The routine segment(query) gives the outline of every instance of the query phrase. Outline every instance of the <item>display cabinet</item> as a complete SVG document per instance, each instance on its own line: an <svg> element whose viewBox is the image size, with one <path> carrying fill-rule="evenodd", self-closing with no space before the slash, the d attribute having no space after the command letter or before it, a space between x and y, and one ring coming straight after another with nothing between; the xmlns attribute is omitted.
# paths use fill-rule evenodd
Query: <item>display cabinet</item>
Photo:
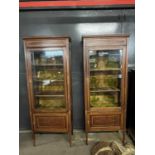
<svg viewBox="0 0 155 155"><path fill-rule="evenodd" d="M85 106L85 122L86 140L87 145L88 143L88 132L105 131L122 131L123 135L122 138L122 142L125 142L126 111L127 81L127 43L128 35L107 35L105 36L83 36L83 48L84 70L84 90L85 102L84 100Z"/></svg>
<svg viewBox="0 0 155 155"><path fill-rule="evenodd" d="M70 80L71 82L70 71L70 58L69 45L70 39L67 37L33 37L29 38L24 38L24 43L25 59L27 78L27 86L28 90L29 104L31 123L33 134L33 142L35 146L35 133L49 132L68 133L70 145L71 143L72 122L71 117L72 117L71 110L71 85Z"/></svg>

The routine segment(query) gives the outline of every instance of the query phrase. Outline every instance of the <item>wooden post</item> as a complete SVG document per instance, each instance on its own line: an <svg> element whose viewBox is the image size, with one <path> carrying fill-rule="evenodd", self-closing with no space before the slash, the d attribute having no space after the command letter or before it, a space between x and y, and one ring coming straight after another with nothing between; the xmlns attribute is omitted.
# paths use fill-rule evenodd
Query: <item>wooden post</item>
<svg viewBox="0 0 155 155"><path fill-rule="evenodd" d="M68 138L70 146L71 148L72 144L72 140L71 137L72 132L70 130L68 133Z"/></svg>
<svg viewBox="0 0 155 155"><path fill-rule="evenodd" d="M36 142L35 133L33 132L32 134L33 146L36 146Z"/></svg>
<svg viewBox="0 0 155 155"><path fill-rule="evenodd" d="M86 145L88 145L88 132L86 130Z"/></svg>

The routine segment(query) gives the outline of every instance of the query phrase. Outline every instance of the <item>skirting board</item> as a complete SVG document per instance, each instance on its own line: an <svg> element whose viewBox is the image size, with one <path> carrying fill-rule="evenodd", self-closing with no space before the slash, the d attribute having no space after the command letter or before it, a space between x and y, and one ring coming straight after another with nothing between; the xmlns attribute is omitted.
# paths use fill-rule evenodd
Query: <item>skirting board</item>
<svg viewBox="0 0 155 155"><path fill-rule="evenodd" d="M32 130L19 130L19 133L32 133ZM81 129L74 129L75 134L76 133L84 131L83 132L85 131Z"/></svg>
<svg viewBox="0 0 155 155"><path fill-rule="evenodd" d="M32 130L19 130L19 133L32 133Z"/></svg>

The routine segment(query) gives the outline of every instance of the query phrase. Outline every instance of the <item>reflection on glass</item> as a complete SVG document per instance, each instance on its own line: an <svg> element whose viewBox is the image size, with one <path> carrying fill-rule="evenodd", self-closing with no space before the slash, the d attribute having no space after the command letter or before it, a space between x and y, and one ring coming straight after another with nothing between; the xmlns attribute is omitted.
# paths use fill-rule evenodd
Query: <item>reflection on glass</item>
<svg viewBox="0 0 155 155"><path fill-rule="evenodd" d="M118 95L116 94L103 94L101 95L97 94L93 94L95 95L91 95L90 98L90 106L93 107L111 107L118 106Z"/></svg>
<svg viewBox="0 0 155 155"><path fill-rule="evenodd" d="M36 108L41 109L47 109L52 110L56 109L65 108L65 99L63 98L59 98L55 97L57 98L43 97L38 97L40 98L36 99L37 101Z"/></svg>
<svg viewBox="0 0 155 155"><path fill-rule="evenodd" d="M100 70L109 69L119 69L121 66L120 61L121 51L119 50L98 50L96 51L91 51L89 52L90 58L90 69L96 69Z"/></svg>
<svg viewBox="0 0 155 155"><path fill-rule="evenodd" d="M89 51L89 55L90 73L90 107L115 107L120 106L120 96L121 76L121 63L122 51L120 50L92 50L94 51Z"/></svg>
<svg viewBox="0 0 155 155"><path fill-rule="evenodd" d="M63 51L57 50L53 50L49 51L42 51L32 52L32 63L33 81L33 85L35 101L35 108L40 109L47 109L51 110L56 109L60 109L65 108L65 103L64 84L64 80L63 61Z"/></svg>
<svg viewBox="0 0 155 155"><path fill-rule="evenodd" d="M90 77L90 89L109 89L107 88L113 89L117 89L118 87L118 77L115 75L106 75L100 74L102 75L95 75L94 77L94 75Z"/></svg>
<svg viewBox="0 0 155 155"><path fill-rule="evenodd" d="M51 51L53 52L49 51L46 51L41 53L39 52L35 53L34 58L34 64L37 65L57 65L55 64L59 65L58 64L62 65L63 63L62 51Z"/></svg>

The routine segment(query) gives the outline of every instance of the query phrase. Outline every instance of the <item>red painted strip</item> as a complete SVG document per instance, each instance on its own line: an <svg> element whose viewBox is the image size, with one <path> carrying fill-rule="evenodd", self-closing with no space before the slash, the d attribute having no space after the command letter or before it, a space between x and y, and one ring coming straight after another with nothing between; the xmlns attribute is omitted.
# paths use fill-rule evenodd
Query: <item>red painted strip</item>
<svg viewBox="0 0 155 155"><path fill-rule="evenodd" d="M76 1L72 0L70 1L47 1L31 2L33 1L29 2L19 2L19 6L20 8L33 7L58 7L73 6L71 7L76 6L74 7L79 6L102 6L119 5L133 5L135 4L135 0L93 0L95 1L89 0L82 0Z"/></svg>

